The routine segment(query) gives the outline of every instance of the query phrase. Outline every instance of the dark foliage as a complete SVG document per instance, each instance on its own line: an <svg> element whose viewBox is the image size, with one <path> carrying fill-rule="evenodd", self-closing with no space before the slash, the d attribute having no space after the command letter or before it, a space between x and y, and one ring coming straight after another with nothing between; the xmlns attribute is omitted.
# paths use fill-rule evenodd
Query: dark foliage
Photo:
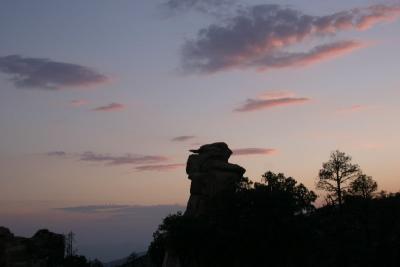
<svg viewBox="0 0 400 267"><path fill-rule="evenodd" d="M313 205L317 195L290 177L286 177L282 174L268 172L263 175L263 181L252 186L247 183L242 184L235 193L220 195L213 201L224 202L224 209L220 209L221 205L216 205L207 216L197 218L183 215L179 213L166 217L154 235L154 240L149 249L149 255L156 266L161 266L166 246L181 258L182 267L191 266L223 267L284 266L290 267L299 266L315 267L326 266L400 266L400 194L382 194L375 198L365 198L357 194L348 194L343 198L342 209L334 205L315 209Z"/></svg>
<svg viewBox="0 0 400 267"><path fill-rule="evenodd" d="M349 192L352 195L361 197L365 199L369 199L372 198L373 194L377 189L378 187L377 182L373 180L371 176L368 176L364 174L360 173L355 180L351 182Z"/></svg>
<svg viewBox="0 0 400 267"><path fill-rule="evenodd" d="M90 265L86 258L87 257L74 255L73 256L69 256L65 258L63 263L63 267L89 267Z"/></svg>
<svg viewBox="0 0 400 267"><path fill-rule="evenodd" d="M84 256L80 255L72 255L64 258L64 259L61 266L64 267L103 267L103 265L100 261L96 259L92 261L86 260L88 259Z"/></svg>

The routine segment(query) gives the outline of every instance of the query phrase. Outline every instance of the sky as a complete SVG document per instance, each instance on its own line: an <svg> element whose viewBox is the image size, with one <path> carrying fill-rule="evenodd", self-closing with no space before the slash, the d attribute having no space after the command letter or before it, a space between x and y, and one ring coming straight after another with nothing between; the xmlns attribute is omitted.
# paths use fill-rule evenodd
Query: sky
<svg viewBox="0 0 400 267"><path fill-rule="evenodd" d="M352 156L354 162L377 181L380 190L395 192L400 190L400 167L398 159L400 123L399 86L400 2L395 0L351 0L341 1L291 0L276 1L248 0L152 0L146 1L68 0L1 0L0 21L0 224L8 227L16 234L30 236L40 227L60 232L76 231L78 250L89 257L110 260L127 255L131 252L145 250L156 227L167 214L184 209L189 195L189 182L184 169L189 150L210 142L225 141L234 152L230 161L246 168L246 176L258 182L265 171L283 172L314 190L318 172L333 150L339 149Z"/></svg>

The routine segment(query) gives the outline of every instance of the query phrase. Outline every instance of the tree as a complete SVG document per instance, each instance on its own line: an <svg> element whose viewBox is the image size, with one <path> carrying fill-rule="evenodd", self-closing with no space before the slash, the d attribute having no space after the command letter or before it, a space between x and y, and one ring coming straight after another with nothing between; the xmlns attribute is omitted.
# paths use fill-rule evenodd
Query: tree
<svg viewBox="0 0 400 267"><path fill-rule="evenodd" d="M365 199L369 199L372 198L372 194L376 191L378 187L377 182L373 180L371 176L368 176L364 174L360 173L355 180L353 180L350 184L350 186L349 193L356 196L359 196Z"/></svg>
<svg viewBox="0 0 400 267"><path fill-rule="evenodd" d="M255 190L259 190L264 187L267 191L267 195L272 196L272 198L276 199L280 202L284 201L292 207L294 213L299 213L312 211L315 207L312 203L316 200L317 196L314 192L307 189L302 183L298 184L296 180L291 177L287 177L282 173L276 174L270 171L262 174L263 184L256 184ZM288 212L292 209L287 209Z"/></svg>
<svg viewBox="0 0 400 267"><path fill-rule="evenodd" d="M253 182L247 177L240 177L240 179L236 181L235 182L235 192L237 192L249 190L252 188Z"/></svg>
<svg viewBox="0 0 400 267"><path fill-rule="evenodd" d="M352 159L351 156L347 155L343 152L337 150L331 153L329 161L322 164L322 168L319 172L319 179L317 183L317 188L324 190L331 194L339 205L341 208L343 200L343 194L348 187L348 183L355 179L360 170L359 166L351 162Z"/></svg>

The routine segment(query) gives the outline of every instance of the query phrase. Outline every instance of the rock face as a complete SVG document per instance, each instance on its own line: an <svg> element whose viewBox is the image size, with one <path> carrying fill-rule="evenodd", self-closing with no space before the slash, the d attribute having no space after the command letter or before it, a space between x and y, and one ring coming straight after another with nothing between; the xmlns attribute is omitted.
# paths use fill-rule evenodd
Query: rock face
<svg viewBox="0 0 400 267"><path fill-rule="evenodd" d="M45 267L56 266L64 259L64 236L62 235L53 233L47 230L40 230L31 238L16 237L6 227L0 227L0 267L12 267L16 266L27 267Z"/></svg>
<svg viewBox="0 0 400 267"><path fill-rule="evenodd" d="M214 205L213 201L214 197L221 193L235 190L235 185L243 176L246 170L238 165L229 163L228 160L232 153L227 144L222 142L200 146L198 150L191 150L192 154L188 158L186 169L188 177L191 181L190 196L184 216L192 216L196 217L200 216L207 215L209 208ZM181 265L179 258L167 249L166 255L164 257L163 267L186 267Z"/></svg>
<svg viewBox="0 0 400 267"><path fill-rule="evenodd" d="M190 155L187 162L186 170L188 177L191 181L190 196L185 214L188 216L199 216L207 214L207 207L211 204L213 197L222 192L234 190L235 183L242 177L246 170L238 165L229 163L228 160L232 153L227 144L221 142L201 146L198 150L191 150L194 154Z"/></svg>

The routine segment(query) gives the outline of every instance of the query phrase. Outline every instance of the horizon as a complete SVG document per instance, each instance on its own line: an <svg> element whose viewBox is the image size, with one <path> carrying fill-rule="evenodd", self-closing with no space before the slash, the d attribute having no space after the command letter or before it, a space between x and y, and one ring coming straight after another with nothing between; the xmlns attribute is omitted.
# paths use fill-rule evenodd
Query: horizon
<svg viewBox="0 0 400 267"><path fill-rule="evenodd" d="M325 3L315 0L291 0L279 1L203 0L189 1L179 0L125 1L116 2L101 0L95 2L42 0L41 5L30 1L5 0L0 11L2 43L0 47L0 123L0 226L8 227L15 235L30 236L40 228L66 233L71 230L77 233L77 248L86 256L107 261L145 250L162 218L171 213L185 209L189 196L190 181L184 171L189 150L214 142L226 142L233 151L230 161L246 168L245 176L257 183L268 170L290 176L321 195L315 188L319 170L336 148L351 156L364 172L378 182L379 190L397 193L400 189L400 169L397 152L400 148L398 119L400 108L398 104L400 81L398 77L400 19L400 2L396 0L354 0Z"/></svg>

